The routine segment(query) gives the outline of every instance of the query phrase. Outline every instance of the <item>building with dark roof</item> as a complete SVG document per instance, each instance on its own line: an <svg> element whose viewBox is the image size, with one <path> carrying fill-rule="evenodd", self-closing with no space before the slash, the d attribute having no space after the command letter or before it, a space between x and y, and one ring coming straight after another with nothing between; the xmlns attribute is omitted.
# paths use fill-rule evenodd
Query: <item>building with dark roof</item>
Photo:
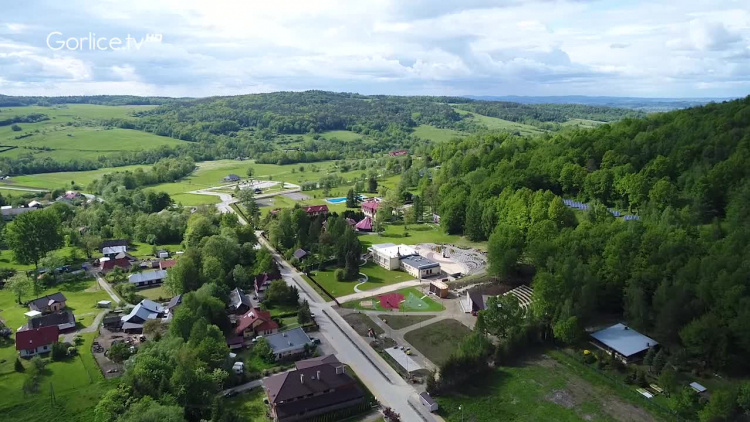
<svg viewBox="0 0 750 422"><path fill-rule="evenodd" d="M372 218L368 216L361 220L357 223L355 225L356 230L360 231L371 232L373 228Z"/></svg>
<svg viewBox="0 0 750 422"><path fill-rule="evenodd" d="M57 292L50 295L38 298L28 302L29 309L32 311L37 311L43 313L58 312L66 307L66 298L61 292Z"/></svg>
<svg viewBox="0 0 750 422"><path fill-rule="evenodd" d="M298 249L294 251L293 256L295 258L298 260L302 260L304 258L308 255L307 251L306 251L302 249Z"/></svg>
<svg viewBox="0 0 750 422"><path fill-rule="evenodd" d="M249 311L253 306L251 299L242 291L238 288L236 288L230 292L229 297L229 304L228 306L231 313L240 315L245 313Z"/></svg>
<svg viewBox="0 0 750 422"><path fill-rule="evenodd" d="M176 296L172 298L171 298L166 307L167 312L173 315L177 307L179 307L182 303L183 296L184 295L180 294Z"/></svg>
<svg viewBox="0 0 750 422"><path fill-rule="evenodd" d="M116 267L122 268L124 270L129 270L131 266L130 260L126 257L120 257L122 258L106 259L100 259L100 271L105 273L111 271Z"/></svg>
<svg viewBox="0 0 750 422"><path fill-rule="evenodd" d="M60 312L45 315L30 319L27 322L21 329L21 331L36 329L53 326L58 328L59 331L62 331L75 328L76 324L73 312L69 310L65 310Z"/></svg>
<svg viewBox="0 0 750 422"><path fill-rule="evenodd" d="M123 331L136 333L141 332L145 323L149 320L160 318L163 318L165 314L165 308L161 305L151 300L144 299L131 310L129 314L121 317Z"/></svg>
<svg viewBox="0 0 750 422"><path fill-rule="evenodd" d="M592 333L591 337L596 340L594 344L599 347L615 355L618 358L625 362L631 362L642 358L649 349L657 345L658 342L628 327L621 323L618 323L608 328Z"/></svg>
<svg viewBox="0 0 750 422"><path fill-rule="evenodd" d="M166 270L175 266L177 262L176 260L172 259L167 259L159 261L159 269L164 270Z"/></svg>
<svg viewBox="0 0 750 422"><path fill-rule="evenodd" d="M485 301L483 295L479 292L468 292L466 298L466 304L464 307L467 312L471 312L473 314L486 308Z"/></svg>
<svg viewBox="0 0 750 422"><path fill-rule="evenodd" d="M379 207L379 202L374 199L373 199L362 202L361 207L362 211L366 217L370 217L372 220L376 219L377 211Z"/></svg>
<svg viewBox="0 0 750 422"><path fill-rule="evenodd" d="M24 213L38 210L40 208L34 207L21 207L17 208L9 207L2 207L0 210L0 214L2 215L2 219L8 221L13 220L17 216Z"/></svg>
<svg viewBox="0 0 750 422"><path fill-rule="evenodd" d="M363 403L365 399L365 394L353 377L347 373L346 367L332 355L323 357L300 361L296 363L296 369L266 378L263 382L274 421L289 422L306 420L341 409L357 406Z"/></svg>
<svg viewBox="0 0 750 422"><path fill-rule="evenodd" d="M262 301L264 298L265 292L268 287L271 283L273 281L281 279L281 275L278 273L264 273L255 277L254 281L255 293L258 299Z"/></svg>
<svg viewBox="0 0 750 422"><path fill-rule="evenodd" d="M108 240L103 240L100 246L101 249L108 247L114 247L123 246L127 247L129 245L129 241L125 239L112 239Z"/></svg>
<svg viewBox="0 0 750 422"><path fill-rule="evenodd" d="M411 256L401 257L400 264L401 269L418 279L439 275L441 273L439 264L431 260L420 255L413 255Z"/></svg>
<svg viewBox="0 0 750 422"><path fill-rule="evenodd" d="M15 336L16 348L19 352L20 356L25 358L34 356L38 354L50 352L52 345L58 341L59 335L59 329L55 326L45 327L17 332Z"/></svg>

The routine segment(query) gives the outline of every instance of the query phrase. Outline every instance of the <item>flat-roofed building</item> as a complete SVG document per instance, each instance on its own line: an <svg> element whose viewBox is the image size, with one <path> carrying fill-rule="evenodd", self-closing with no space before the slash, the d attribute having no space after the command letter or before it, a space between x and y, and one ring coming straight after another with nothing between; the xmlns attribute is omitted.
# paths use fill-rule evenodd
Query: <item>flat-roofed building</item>
<svg viewBox="0 0 750 422"><path fill-rule="evenodd" d="M627 363L638 360L651 348L658 345L658 342L632 329L621 323L618 323L608 328L595 332L591 336L595 340L594 344L618 358Z"/></svg>

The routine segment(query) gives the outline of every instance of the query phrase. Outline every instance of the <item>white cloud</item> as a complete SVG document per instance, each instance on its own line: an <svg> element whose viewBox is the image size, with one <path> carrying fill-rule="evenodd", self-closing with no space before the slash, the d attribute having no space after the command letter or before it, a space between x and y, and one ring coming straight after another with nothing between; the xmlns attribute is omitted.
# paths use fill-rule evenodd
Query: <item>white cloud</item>
<svg viewBox="0 0 750 422"><path fill-rule="evenodd" d="M55 94L80 90L87 93L123 93L196 96L267 91L277 89L324 89L397 94L518 94L522 95L567 94L679 96L708 95L722 96L747 94L750 89L746 70L750 64L750 5L744 0L657 2L638 0L623 3L553 0L498 0L430 1L374 0L358 2L287 0L269 2L181 0L84 1L70 0L64 4L50 0L41 0L35 3L8 6L0 25L0 65L3 69L0 93ZM57 30L68 36L84 36L90 31L106 37L144 36L149 33L163 33L163 42L135 50L111 52L51 52L43 45L47 33Z"/></svg>

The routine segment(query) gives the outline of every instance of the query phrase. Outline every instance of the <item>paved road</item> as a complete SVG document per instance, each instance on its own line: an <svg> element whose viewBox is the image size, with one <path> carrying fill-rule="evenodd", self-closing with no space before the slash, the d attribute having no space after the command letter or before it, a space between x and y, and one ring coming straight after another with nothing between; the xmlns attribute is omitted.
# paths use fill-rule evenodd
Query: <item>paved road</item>
<svg viewBox="0 0 750 422"><path fill-rule="evenodd" d="M216 192L215 189L224 188L228 186L215 186L217 187L206 188L188 192L189 193L193 194L218 196L221 200L221 202L216 204L218 210L223 213L233 212L235 211L231 208L231 204L238 202L238 198L233 198L231 194L223 192ZM282 191L265 194L254 195L256 199L262 199L284 194L300 192L300 187L292 184L286 183L291 188ZM244 221L241 217L240 221Z"/></svg>
<svg viewBox="0 0 750 422"><path fill-rule="evenodd" d="M339 359L351 366L360 378L380 402L385 406L389 406L399 413L404 421L417 421L424 420L429 422L436 421L435 417L424 410L409 403L409 397L414 397L418 394L415 389L404 381L346 322L309 284L302 279L300 274L279 255L273 251L269 243L257 232L261 244L270 250L280 267L283 279L290 285L295 285L300 292L300 297L307 300L318 324L321 336L336 349Z"/></svg>
<svg viewBox="0 0 750 422"><path fill-rule="evenodd" d="M89 333L96 332L102 320L108 311L107 310L103 310L96 316L92 324L87 327L68 333L64 334L63 338L63 342L73 343L74 337L78 334Z"/></svg>
<svg viewBox="0 0 750 422"><path fill-rule="evenodd" d="M124 303L119 297L109 283L102 277L100 273L96 272L94 274L99 284L109 295L113 301L117 304Z"/></svg>
<svg viewBox="0 0 750 422"><path fill-rule="evenodd" d="M31 192L49 192L49 190L43 189L30 188L14 187L7 186L4 184L0 184L0 188L4 189L5 190L26 191Z"/></svg>

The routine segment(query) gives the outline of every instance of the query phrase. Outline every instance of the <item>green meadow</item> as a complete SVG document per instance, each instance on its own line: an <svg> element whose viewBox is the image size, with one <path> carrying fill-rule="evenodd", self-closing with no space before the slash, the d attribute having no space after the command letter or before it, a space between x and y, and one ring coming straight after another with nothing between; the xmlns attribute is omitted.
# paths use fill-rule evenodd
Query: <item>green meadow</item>
<svg viewBox="0 0 750 422"><path fill-rule="evenodd" d="M523 136L531 136L546 133L542 130L533 126L488 116L472 113L473 115L472 120L484 125L490 130L500 130L519 133ZM465 110L454 108L455 111L460 114L465 115L471 113Z"/></svg>

